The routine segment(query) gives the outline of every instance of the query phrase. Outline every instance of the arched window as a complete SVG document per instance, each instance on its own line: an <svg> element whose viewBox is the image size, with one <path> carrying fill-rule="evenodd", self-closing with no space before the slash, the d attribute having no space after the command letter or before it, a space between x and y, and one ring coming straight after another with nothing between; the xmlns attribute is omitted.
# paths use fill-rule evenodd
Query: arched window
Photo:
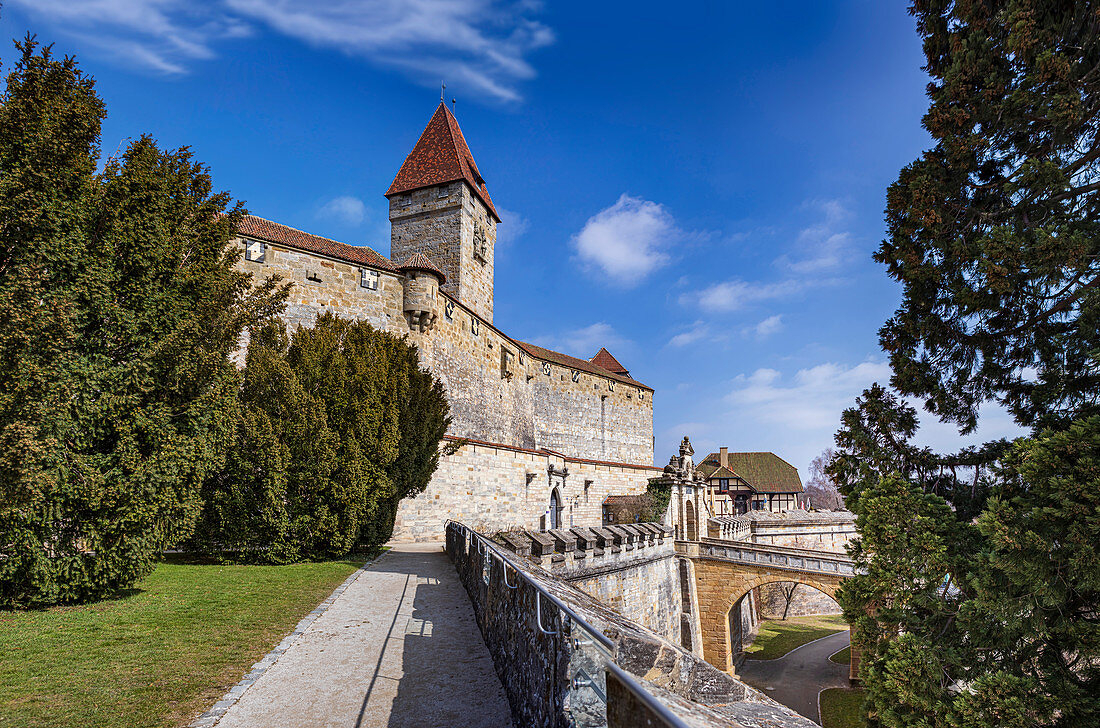
<svg viewBox="0 0 1100 728"><path fill-rule="evenodd" d="M550 497L549 520L551 529L557 529L561 527L561 512L563 508L561 504L561 498L558 489L554 488Z"/></svg>

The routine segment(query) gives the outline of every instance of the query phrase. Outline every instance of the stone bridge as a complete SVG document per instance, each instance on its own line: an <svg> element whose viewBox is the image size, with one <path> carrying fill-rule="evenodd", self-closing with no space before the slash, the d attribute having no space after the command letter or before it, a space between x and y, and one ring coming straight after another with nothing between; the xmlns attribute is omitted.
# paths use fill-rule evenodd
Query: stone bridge
<svg viewBox="0 0 1100 728"><path fill-rule="evenodd" d="M695 574L701 642L704 658L711 664L733 674L736 656L741 652L741 600L751 589L773 582L795 582L807 585L834 597L844 579L853 574L853 563L847 556L821 551L707 538L700 541L676 541L676 550L678 555L691 561Z"/></svg>

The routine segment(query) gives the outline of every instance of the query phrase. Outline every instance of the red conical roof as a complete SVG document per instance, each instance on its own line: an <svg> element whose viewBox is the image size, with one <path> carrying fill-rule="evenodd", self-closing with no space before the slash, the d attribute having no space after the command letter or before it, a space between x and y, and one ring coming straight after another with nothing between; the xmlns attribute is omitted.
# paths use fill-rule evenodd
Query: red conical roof
<svg viewBox="0 0 1100 728"><path fill-rule="evenodd" d="M417 251L411 255L397 267L398 271L412 270L427 271L433 273L439 277L441 284L446 282L446 277L442 270L437 266L425 255Z"/></svg>
<svg viewBox="0 0 1100 728"><path fill-rule="evenodd" d="M593 364L613 373L628 376L629 374L628 370L611 355L606 348L601 347L597 354L589 361Z"/></svg>
<svg viewBox="0 0 1100 728"><path fill-rule="evenodd" d="M466 181L486 206L498 223L500 220L457 121L444 103L440 103L417 143L405 161L387 192L386 197L401 193L460 180Z"/></svg>

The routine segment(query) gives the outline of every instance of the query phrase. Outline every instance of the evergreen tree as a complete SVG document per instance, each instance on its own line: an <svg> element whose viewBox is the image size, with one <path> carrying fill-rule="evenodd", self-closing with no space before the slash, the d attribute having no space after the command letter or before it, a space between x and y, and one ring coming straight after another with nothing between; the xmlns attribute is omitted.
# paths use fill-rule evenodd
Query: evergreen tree
<svg viewBox="0 0 1100 728"><path fill-rule="evenodd" d="M936 145L902 172L888 193L888 238L875 256L904 287L901 307L879 332L899 393L920 398L929 411L972 432L982 404L998 401L1033 435L944 455L912 446L916 412L877 384L843 415L837 457L829 468L857 516L859 539L852 552L862 572L844 584L839 597L863 652L862 670L872 726L1100 726L1100 498L1096 491L1100 456L1100 326L1100 206L1100 10L1092 2L915 0L911 8L924 41L931 105L923 121Z"/></svg>
<svg viewBox="0 0 1100 728"><path fill-rule="evenodd" d="M96 175L103 105L72 59L57 60L29 39L17 45L22 54L9 77L0 113L0 605L35 605L95 598L126 588L150 570L158 552L190 535L198 513L201 481L219 464L231 436L238 375L229 358L244 328L278 311L284 294L273 279L252 290L249 275L233 270L239 252L229 245L241 213L224 194L212 194L209 173L185 149L165 153L144 136Z"/></svg>
<svg viewBox="0 0 1100 728"><path fill-rule="evenodd" d="M421 370L416 349L397 336L326 313L319 317L314 328L299 327L288 341L281 324L271 324L254 332L248 352L236 442L223 469L206 483L203 524L198 533L201 547L232 559L284 563L304 559L344 556L356 545L376 546L391 536L398 502L425 489L439 461L440 442L450 422L444 389L428 372Z"/></svg>

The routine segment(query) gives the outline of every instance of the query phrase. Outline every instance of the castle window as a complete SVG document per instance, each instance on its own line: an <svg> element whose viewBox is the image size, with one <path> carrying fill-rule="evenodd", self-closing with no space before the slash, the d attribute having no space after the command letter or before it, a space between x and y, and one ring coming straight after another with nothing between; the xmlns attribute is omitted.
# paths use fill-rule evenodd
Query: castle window
<svg viewBox="0 0 1100 728"><path fill-rule="evenodd" d="M445 304L444 311L447 320L452 320L455 306L455 303L451 300L447 299Z"/></svg>
<svg viewBox="0 0 1100 728"><path fill-rule="evenodd" d="M406 208L411 205L411 194L405 194L399 196L398 200L401 207Z"/></svg>
<svg viewBox="0 0 1100 728"><path fill-rule="evenodd" d="M266 244L260 241L246 240L245 253L245 258L247 261L263 263L266 256Z"/></svg>
<svg viewBox="0 0 1100 728"><path fill-rule="evenodd" d="M473 242L473 250L475 259L479 259L481 262L486 263L488 258L487 237L483 227L480 222L475 222Z"/></svg>
<svg viewBox="0 0 1100 728"><path fill-rule="evenodd" d="M306 272L306 277L308 281L317 282L321 282L322 278L319 270L315 268L309 268Z"/></svg>
<svg viewBox="0 0 1100 728"><path fill-rule="evenodd" d="M479 322L477 318L471 317L471 331L474 336L479 336Z"/></svg>
<svg viewBox="0 0 1100 728"><path fill-rule="evenodd" d="M378 290L380 277L378 272L376 271L365 268L360 268L360 287L370 290Z"/></svg>
<svg viewBox="0 0 1100 728"><path fill-rule="evenodd" d="M449 196L449 186L439 186L437 189L437 198L444 198Z"/></svg>
<svg viewBox="0 0 1100 728"><path fill-rule="evenodd" d="M613 380L609 380L608 385L608 390L613 392L615 383Z"/></svg>

